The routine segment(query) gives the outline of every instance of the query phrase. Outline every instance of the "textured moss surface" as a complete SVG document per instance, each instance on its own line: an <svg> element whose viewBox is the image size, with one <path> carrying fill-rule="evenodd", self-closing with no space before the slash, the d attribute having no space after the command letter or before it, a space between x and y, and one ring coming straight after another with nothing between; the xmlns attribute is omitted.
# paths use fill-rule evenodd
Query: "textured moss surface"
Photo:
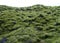
<svg viewBox="0 0 60 43"><path fill-rule="evenodd" d="M10 7L2 5L0 5L0 40L2 40L4 38L8 39L6 41L6 43L60 43L60 6L56 6L52 7L50 6L36 5L28 7L24 7L18 8L14 7Z"/></svg>

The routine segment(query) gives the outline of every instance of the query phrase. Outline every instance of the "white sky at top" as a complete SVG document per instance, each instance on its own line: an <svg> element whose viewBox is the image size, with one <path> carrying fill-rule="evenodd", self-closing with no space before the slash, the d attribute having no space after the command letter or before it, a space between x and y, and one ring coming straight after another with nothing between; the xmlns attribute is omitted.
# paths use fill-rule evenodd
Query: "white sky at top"
<svg viewBox="0 0 60 43"><path fill-rule="evenodd" d="M0 0L0 5L4 5L16 7L25 7L34 5L39 4L40 4L48 6L60 6L60 0Z"/></svg>

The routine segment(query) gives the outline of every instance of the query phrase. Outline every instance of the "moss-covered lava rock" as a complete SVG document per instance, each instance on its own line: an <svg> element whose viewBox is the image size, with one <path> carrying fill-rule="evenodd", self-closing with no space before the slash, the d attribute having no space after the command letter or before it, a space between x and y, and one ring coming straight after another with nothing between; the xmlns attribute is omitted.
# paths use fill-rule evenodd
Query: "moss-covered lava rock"
<svg viewBox="0 0 60 43"><path fill-rule="evenodd" d="M59 40L60 36L60 6L53 6L55 7L40 5L36 5L28 7L24 7L18 8L14 7L10 7L2 5L0 5L0 40L1 40L5 38L6 38L6 41L4 42L9 43L60 43L60 38Z"/></svg>

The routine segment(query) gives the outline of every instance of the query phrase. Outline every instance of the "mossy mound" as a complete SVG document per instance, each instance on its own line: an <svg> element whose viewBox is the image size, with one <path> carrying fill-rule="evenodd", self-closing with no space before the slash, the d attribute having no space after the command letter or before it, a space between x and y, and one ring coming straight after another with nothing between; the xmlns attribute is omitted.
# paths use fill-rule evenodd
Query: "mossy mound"
<svg viewBox="0 0 60 43"><path fill-rule="evenodd" d="M28 7L20 7L22 8L11 7L0 5L0 40L3 40L1 39L6 38L7 39L6 43L60 43L60 6L56 6L52 7L50 6L36 5Z"/></svg>

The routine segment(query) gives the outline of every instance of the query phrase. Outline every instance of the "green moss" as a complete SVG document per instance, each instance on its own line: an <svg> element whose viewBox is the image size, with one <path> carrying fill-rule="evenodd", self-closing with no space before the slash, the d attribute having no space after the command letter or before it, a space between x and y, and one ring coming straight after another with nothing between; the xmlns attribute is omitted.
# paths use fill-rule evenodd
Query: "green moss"
<svg viewBox="0 0 60 43"><path fill-rule="evenodd" d="M0 40L2 40L5 36L7 39L6 43L60 43L60 38L59 40L60 36L60 7L58 6L51 7L51 6L36 5L28 7L23 7L19 8L11 7L0 5Z"/></svg>

